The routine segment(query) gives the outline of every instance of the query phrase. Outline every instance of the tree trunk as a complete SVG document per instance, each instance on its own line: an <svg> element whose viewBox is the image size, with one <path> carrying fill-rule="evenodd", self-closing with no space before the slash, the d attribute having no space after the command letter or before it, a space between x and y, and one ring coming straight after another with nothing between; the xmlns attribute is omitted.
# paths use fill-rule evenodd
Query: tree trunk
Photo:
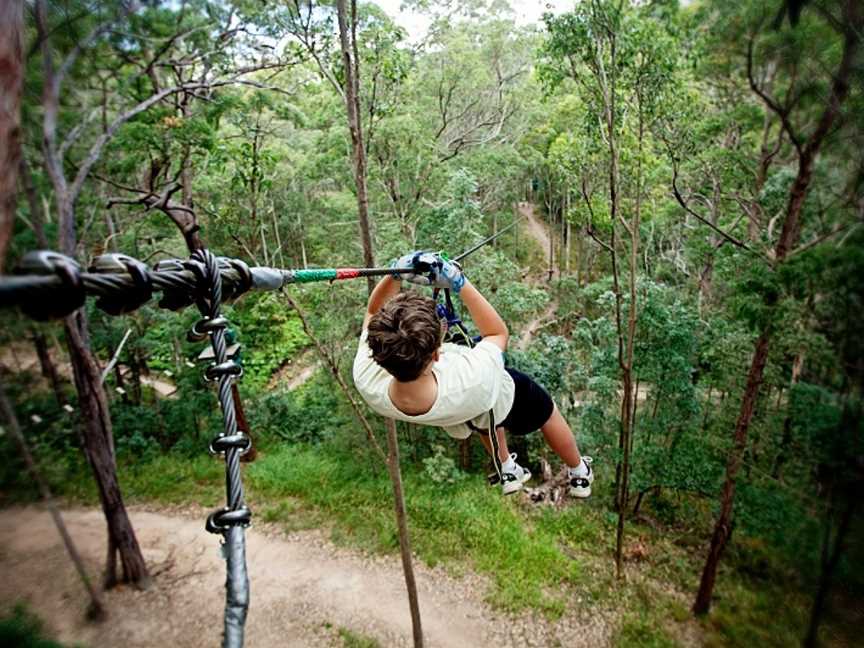
<svg viewBox="0 0 864 648"><path fill-rule="evenodd" d="M471 440L470 437L461 441L459 445L460 467L463 471L469 471L471 467Z"/></svg>
<svg viewBox="0 0 864 648"><path fill-rule="evenodd" d="M115 552L119 554L122 567L121 582L132 582L141 589L149 585L149 574L123 502L117 476L111 423L106 396L101 384L99 369L90 351L86 330L87 325L84 312L80 310L64 319L64 328L77 390L83 428L84 450L95 476L108 529L108 556L104 587L108 588L117 584Z"/></svg>
<svg viewBox="0 0 864 648"><path fill-rule="evenodd" d="M704 406L704 412L702 424L701 428L704 433L707 429L709 419L709 415L712 410L712 400L713 384L709 384L709 386Z"/></svg>
<svg viewBox="0 0 864 648"><path fill-rule="evenodd" d="M786 460L787 453L792 441L792 420L791 411L789 411L789 403L787 403L787 411L783 423L783 431L781 439L780 446L772 471L772 477L776 479L780 477L781 469ZM798 382L803 369L805 355L802 350L794 358L792 366L790 388L790 395L792 390Z"/></svg>
<svg viewBox="0 0 864 648"><path fill-rule="evenodd" d="M55 366L50 357L49 349L46 338L39 330L34 328L33 331L33 341L41 369L42 376L48 379L51 384L57 403L62 406L66 401L62 388L62 384Z"/></svg>
<svg viewBox="0 0 864 648"><path fill-rule="evenodd" d="M554 222L554 217L552 207L552 202L551 198L547 202L547 210L549 218L549 226L547 229L549 237L549 257L548 276L547 281L551 282L554 275L554 235L555 231Z"/></svg>
<svg viewBox="0 0 864 648"><path fill-rule="evenodd" d="M571 269L571 224L569 219L566 224L566 230L565 235L566 239L565 260L565 271L569 276Z"/></svg>
<svg viewBox="0 0 864 648"><path fill-rule="evenodd" d="M78 405L81 415L83 446L97 483L108 529L108 556L105 579L106 587L118 582L115 571L115 554L119 552L123 569L122 579L143 588L150 582L148 572L123 502L117 478L111 419L98 365L90 349L86 317L83 310L79 310L64 318L64 330L78 396ZM47 2L36 2L35 18L43 56L43 93L42 97L43 155L46 171L52 182L57 209L59 229L58 244L61 252L71 257L76 256L77 241L75 211L75 203L81 186L76 178L71 187L64 175L63 160L58 152L56 137L57 118L60 100L47 21Z"/></svg>
<svg viewBox="0 0 864 648"><path fill-rule="evenodd" d="M737 473L740 468L746 443L747 432L755 407L769 350L770 332L765 330L757 340L754 354L734 435L734 446L727 459L726 476L721 498L721 511L715 526L707 558L693 610L697 614L708 613L716 577L716 572L721 557L731 534L733 504Z"/></svg>
<svg viewBox="0 0 864 648"><path fill-rule="evenodd" d="M818 644L818 630L824 611L825 603L837 565L842 554L844 542L850 529L853 516L858 503L854 496L850 496L839 523L832 547L831 538L831 528L833 524L832 506L826 518L826 528L823 541L820 577L814 599L808 626L808 630L803 642L804 648L815 648Z"/></svg>
<svg viewBox="0 0 864 648"><path fill-rule="evenodd" d="M45 219L43 210L39 200L29 167L25 158L22 155L20 170L21 183L24 190L27 201L31 223L37 243L43 249L47 249L51 247L46 236L44 228Z"/></svg>
<svg viewBox="0 0 864 648"><path fill-rule="evenodd" d="M418 597L411 553L409 536L399 460L398 440L395 421L388 418L386 422L388 442L388 452L387 463L392 483L401 555L412 621L414 648L423 648L423 638Z"/></svg>
<svg viewBox="0 0 864 648"><path fill-rule="evenodd" d="M349 27L345 0L337 0L337 9L340 40L345 76L345 103L352 145L354 173L357 194L358 214L364 262L367 267L374 267L374 258L368 212L368 204L366 166L366 154L360 118L359 89L359 62L356 52L356 1L351 1L351 33L349 42ZM376 280L372 277L367 277L367 288L371 295Z"/></svg>
<svg viewBox="0 0 864 648"><path fill-rule="evenodd" d="M23 84L23 0L7 0L0 4L0 94L0 273L2 273L8 248L13 234L17 199L17 180L22 158L21 149L20 107Z"/></svg>

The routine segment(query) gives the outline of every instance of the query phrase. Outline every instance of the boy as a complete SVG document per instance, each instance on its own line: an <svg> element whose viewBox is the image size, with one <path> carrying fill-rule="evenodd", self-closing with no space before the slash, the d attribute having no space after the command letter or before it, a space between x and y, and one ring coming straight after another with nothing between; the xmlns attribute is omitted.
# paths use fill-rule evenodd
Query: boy
<svg viewBox="0 0 864 648"><path fill-rule="evenodd" d="M493 451L489 435L489 411L494 416L501 466L502 491L506 495L520 490L532 474L517 463L507 449L506 433L523 435L540 429L549 446L568 466L571 497L589 497L594 476L589 457L581 457L571 430L546 391L525 374L504 367L503 354L508 342L508 329L498 313L465 277L458 265L433 254L413 252L394 262L393 268L415 271L384 278L375 288L369 299L353 370L356 388L373 410L384 416L415 423L440 426L453 438L464 439L476 430L490 455ZM415 283L449 289L460 296L483 339L473 348L443 342L447 322L439 318L434 301L415 292L399 292L402 278Z"/></svg>

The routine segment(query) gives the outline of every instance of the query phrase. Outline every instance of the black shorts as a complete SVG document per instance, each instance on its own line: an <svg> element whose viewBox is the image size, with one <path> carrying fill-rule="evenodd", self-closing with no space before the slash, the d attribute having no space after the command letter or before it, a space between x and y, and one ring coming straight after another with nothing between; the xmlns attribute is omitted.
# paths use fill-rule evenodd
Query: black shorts
<svg viewBox="0 0 864 648"><path fill-rule="evenodd" d="M514 401L510 412L502 422L496 422L497 426L504 427L510 434L519 435L528 434L541 428L549 419L553 412L554 404L547 391L530 377L523 373L511 368L505 368L515 383Z"/></svg>

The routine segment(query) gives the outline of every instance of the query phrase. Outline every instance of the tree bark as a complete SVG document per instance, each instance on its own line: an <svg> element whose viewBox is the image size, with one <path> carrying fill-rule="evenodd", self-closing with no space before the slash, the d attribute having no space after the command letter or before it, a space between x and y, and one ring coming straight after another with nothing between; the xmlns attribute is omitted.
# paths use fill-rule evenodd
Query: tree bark
<svg viewBox="0 0 864 648"><path fill-rule="evenodd" d="M783 423L783 431L778 452L772 471L772 477L776 479L780 477L781 469L787 458L787 453L792 441L792 417L788 402L787 405L787 411ZM795 386L799 381L803 368L805 356L803 351L799 351L794 358L792 366L790 386L790 397Z"/></svg>
<svg viewBox="0 0 864 648"><path fill-rule="evenodd" d="M115 553L119 552L123 570L122 579L143 588L149 583L149 575L125 508L117 479L112 428L106 395L101 382L101 373L91 351L86 316L81 308L64 319L64 329L77 392L83 430L83 447L97 483L108 529L108 557L104 584L109 587L116 583ZM60 251L70 257L76 256L77 242L75 212L75 203L82 184L95 159L79 169L71 186L64 174L63 161L57 146L57 133L60 86L65 67L55 72L45 1L41 0L36 3L35 14L43 61L43 150L46 171L53 185L58 217Z"/></svg>
<svg viewBox="0 0 864 648"><path fill-rule="evenodd" d="M39 330L34 328L33 331L33 343L39 360L42 376L49 380L57 402L61 406L66 402L58 372L50 356L48 344L46 338Z"/></svg>
<svg viewBox="0 0 864 648"><path fill-rule="evenodd" d="M770 331L766 331L758 338L734 434L734 446L728 457L725 480L721 497L721 511L714 529L710 546L693 610L697 614L707 613L710 607L711 597L716 579L716 573L719 562L731 534L733 504L736 482L736 477L742 462L749 426L755 407L769 351Z"/></svg>
<svg viewBox="0 0 864 648"><path fill-rule="evenodd" d="M112 429L106 396L101 384L99 369L90 351L86 333L87 325L84 312L80 310L64 319L64 329L79 398L78 403L81 413L85 453L95 476L102 506L107 521L109 550L104 583L107 589L118 583L114 554L118 552L122 568L121 582L131 582L140 588L149 586L149 574L123 502L117 478Z"/></svg>
<svg viewBox="0 0 864 648"><path fill-rule="evenodd" d="M412 621L414 648L420 648L424 645L416 581L414 575L406 513L399 459L398 440L395 421L389 417L386 421L388 444L388 454L387 463L390 474L394 498L394 505L397 521L400 550Z"/></svg>
<svg viewBox="0 0 864 648"><path fill-rule="evenodd" d="M7 251L13 234L17 199L17 180L22 158L21 149L20 107L23 84L23 0L7 0L0 4L0 273L2 273Z"/></svg>
<svg viewBox="0 0 864 648"><path fill-rule="evenodd" d="M374 258L368 211L366 153L360 117L359 88L359 61L356 55L356 0L351 0L350 34L345 0L337 0L337 7L340 41L345 78L345 103L352 146L354 174L357 194L358 215L364 263L368 267L374 267ZM370 295L375 285L375 279L367 276L367 287Z"/></svg>
<svg viewBox="0 0 864 648"><path fill-rule="evenodd" d="M47 238L44 227L45 220L45 216L37 194L29 167L25 158L22 155L20 173L21 184L23 188L28 205L30 220L37 243L42 249L48 249L51 247Z"/></svg>

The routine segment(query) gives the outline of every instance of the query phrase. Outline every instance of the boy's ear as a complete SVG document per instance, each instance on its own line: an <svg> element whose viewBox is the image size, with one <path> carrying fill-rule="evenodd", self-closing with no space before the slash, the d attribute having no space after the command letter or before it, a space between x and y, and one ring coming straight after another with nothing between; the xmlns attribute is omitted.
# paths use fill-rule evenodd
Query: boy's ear
<svg viewBox="0 0 864 648"><path fill-rule="evenodd" d="M440 347L434 351L432 357L433 362L436 362L440 360L440 353L441 349Z"/></svg>

